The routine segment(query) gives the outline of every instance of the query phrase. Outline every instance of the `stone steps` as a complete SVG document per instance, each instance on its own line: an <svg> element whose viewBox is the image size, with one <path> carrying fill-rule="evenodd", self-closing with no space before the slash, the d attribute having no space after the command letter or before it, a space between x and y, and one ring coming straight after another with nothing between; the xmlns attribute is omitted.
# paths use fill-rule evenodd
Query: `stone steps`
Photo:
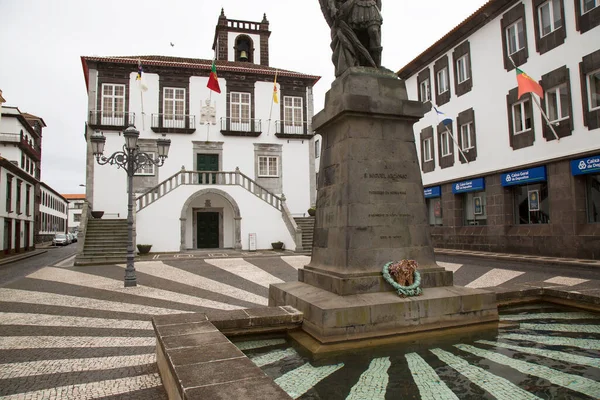
<svg viewBox="0 0 600 400"><path fill-rule="evenodd" d="M78 254L75 261L75 265L96 265L122 263L126 263L127 249L128 228L126 220L102 219L90 219L86 228L85 235L85 241L82 253Z"/></svg>
<svg viewBox="0 0 600 400"><path fill-rule="evenodd" d="M312 253L312 249L314 232L315 218L313 217L298 217L294 219L296 223L302 231L302 244L303 250L296 253L304 255L309 255Z"/></svg>

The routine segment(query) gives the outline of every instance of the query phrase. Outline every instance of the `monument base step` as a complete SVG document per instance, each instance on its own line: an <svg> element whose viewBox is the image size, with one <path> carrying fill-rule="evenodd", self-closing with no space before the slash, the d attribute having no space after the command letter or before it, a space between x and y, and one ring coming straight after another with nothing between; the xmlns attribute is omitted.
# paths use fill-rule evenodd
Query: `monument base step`
<svg viewBox="0 0 600 400"><path fill-rule="evenodd" d="M269 306L279 306L290 305L305 314L302 329L321 343L333 343L345 341L366 339L498 321L496 294L490 291L454 286L429 288L425 289L423 295L415 297L401 298L394 292L364 293L355 295L341 296L302 282L289 282L270 286L269 297Z"/></svg>
<svg viewBox="0 0 600 400"><path fill-rule="evenodd" d="M298 270L299 276L298 280L307 284L318 287L341 296L345 296L366 293L373 293L389 291L393 291L392 286L385 281L380 271L360 274L342 274L338 275L333 272L309 266ZM453 286L453 275L452 271L447 271L443 268L439 267L435 268L419 269L421 276L421 288L429 288L447 286Z"/></svg>

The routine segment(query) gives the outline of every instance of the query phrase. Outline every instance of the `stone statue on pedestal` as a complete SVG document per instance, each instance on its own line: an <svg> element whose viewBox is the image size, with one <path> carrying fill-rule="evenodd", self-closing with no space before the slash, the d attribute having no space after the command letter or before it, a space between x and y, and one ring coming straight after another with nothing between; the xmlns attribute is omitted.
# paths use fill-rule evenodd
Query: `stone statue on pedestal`
<svg viewBox="0 0 600 400"><path fill-rule="evenodd" d="M331 29L331 47L333 51L332 61L335 67L335 76L338 77L350 67L359 66L378 68L381 66L381 27L382 23L381 8L381 0L319 0L325 18Z"/></svg>

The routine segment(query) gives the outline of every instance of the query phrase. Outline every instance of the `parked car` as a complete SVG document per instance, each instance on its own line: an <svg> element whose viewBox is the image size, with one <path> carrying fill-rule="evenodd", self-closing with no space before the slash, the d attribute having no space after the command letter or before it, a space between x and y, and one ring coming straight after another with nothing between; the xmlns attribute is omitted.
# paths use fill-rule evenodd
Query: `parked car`
<svg viewBox="0 0 600 400"><path fill-rule="evenodd" d="M63 233L57 233L53 239L52 242L53 245L56 246L58 245L65 246L69 244L68 240L69 240L67 235Z"/></svg>
<svg viewBox="0 0 600 400"><path fill-rule="evenodd" d="M72 233L68 233L67 236L68 240L68 244L70 244L74 241L73 239L73 235Z"/></svg>
<svg viewBox="0 0 600 400"><path fill-rule="evenodd" d="M78 232L73 232L72 234L73 238L72 236L72 242L77 242L78 240Z"/></svg>

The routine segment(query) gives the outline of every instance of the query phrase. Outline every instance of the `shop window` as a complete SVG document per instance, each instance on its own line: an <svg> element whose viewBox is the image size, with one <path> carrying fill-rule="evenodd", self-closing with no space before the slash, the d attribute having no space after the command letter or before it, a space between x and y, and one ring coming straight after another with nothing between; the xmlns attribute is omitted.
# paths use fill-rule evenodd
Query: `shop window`
<svg viewBox="0 0 600 400"><path fill-rule="evenodd" d="M464 226L479 225L487 225L487 203L485 190L480 192L471 192L463 194L464 202Z"/></svg>
<svg viewBox="0 0 600 400"><path fill-rule="evenodd" d="M588 221L591 223L600 223L600 174L593 174L588 176L587 177L587 199Z"/></svg>
<svg viewBox="0 0 600 400"><path fill-rule="evenodd" d="M516 224L541 224L550 222L549 209L548 186L546 182L538 184L513 186L515 205Z"/></svg>
<svg viewBox="0 0 600 400"><path fill-rule="evenodd" d="M437 198L432 198L426 199L427 208L428 214L428 219L429 225L434 226L443 226L442 217L442 205L441 198Z"/></svg>

